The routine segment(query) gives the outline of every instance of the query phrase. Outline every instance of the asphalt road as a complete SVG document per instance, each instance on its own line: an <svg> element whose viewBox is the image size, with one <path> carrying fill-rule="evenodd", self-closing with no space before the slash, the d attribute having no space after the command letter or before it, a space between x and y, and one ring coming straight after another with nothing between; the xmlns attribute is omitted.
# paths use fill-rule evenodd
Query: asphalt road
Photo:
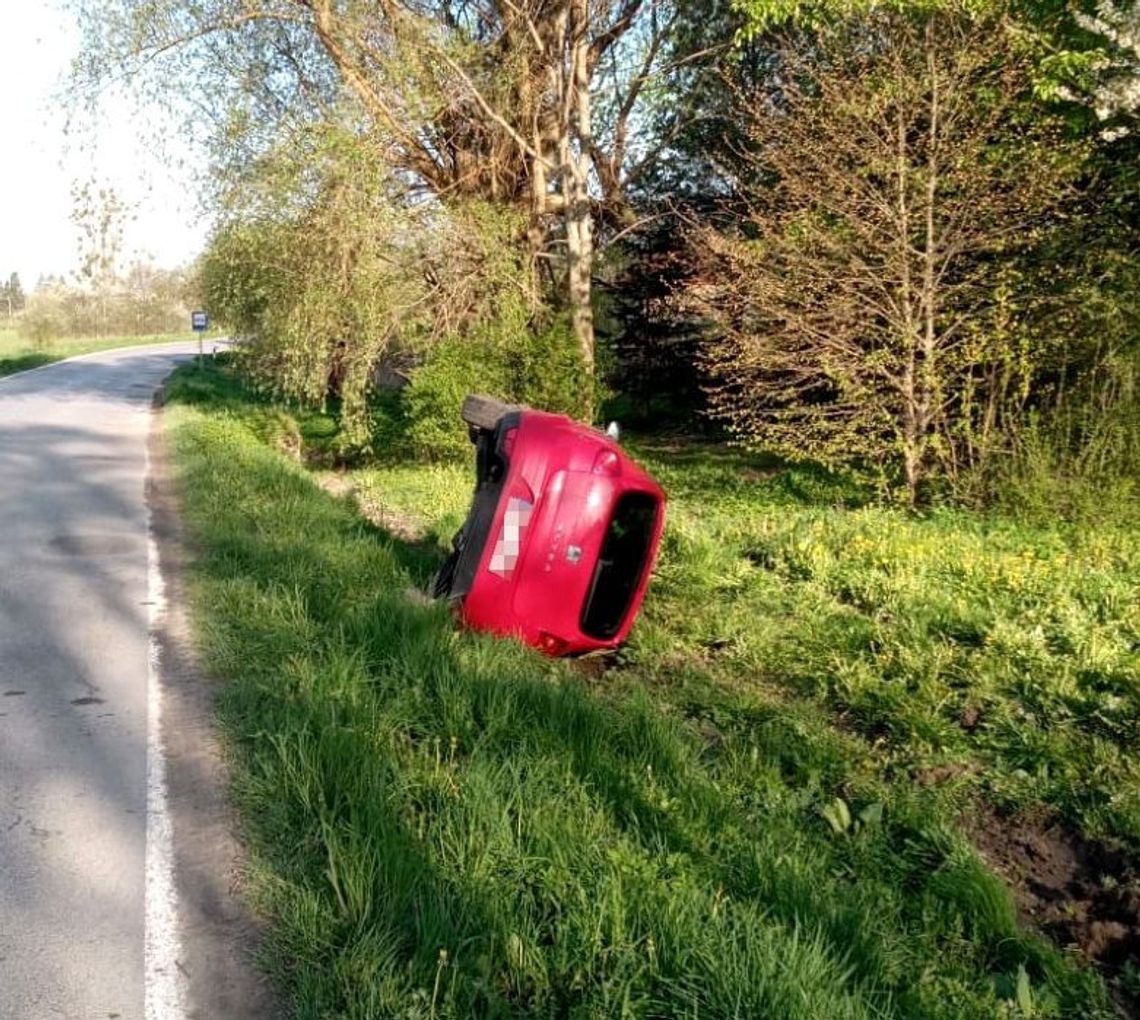
<svg viewBox="0 0 1140 1020"><path fill-rule="evenodd" d="M108 352L0 380L0 1019L9 1020L142 1018L163 1013L143 1005L151 961L143 959L154 895L148 893L148 662L153 585L148 585L147 447L152 397L160 382L197 345L181 344Z"/></svg>

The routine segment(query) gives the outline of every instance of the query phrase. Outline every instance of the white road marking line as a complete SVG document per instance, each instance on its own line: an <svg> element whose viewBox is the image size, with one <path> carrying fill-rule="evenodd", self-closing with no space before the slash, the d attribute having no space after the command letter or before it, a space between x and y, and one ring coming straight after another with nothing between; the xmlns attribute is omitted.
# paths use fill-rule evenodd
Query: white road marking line
<svg viewBox="0 0 1140 1020"><path fill-rule="evenodd" d="M156 627L165 609L165 588L161 574L157 544L154 537L152 514L148 506L147 542L148 552L148 706L146 770L147 798L145 858L144 1009L146 1020L182 1020L184 1013L183 976L178 964L180 945L177 921L177 903L174 883L172 822L168 811L165 755L161 734L160 647ZM149 480L151 467L148 449L147 476Z"/></svg>

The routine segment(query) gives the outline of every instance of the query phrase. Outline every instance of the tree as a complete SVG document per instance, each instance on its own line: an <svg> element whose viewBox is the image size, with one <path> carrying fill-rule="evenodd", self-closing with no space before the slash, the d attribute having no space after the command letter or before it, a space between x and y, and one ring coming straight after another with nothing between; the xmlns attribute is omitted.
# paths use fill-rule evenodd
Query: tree
<svg viewBox="0 0 1140 1020"><path fill-rule="evenodd" d="M1091 69L1096 79L1083 95L1074 88L1064 89L1067 97L1089 102L1099 121L1106 122L1105 135L1110 140L1121 137L1131 129L1140 110L1140 8L1130 4L1124 7L1109 0L1100 0L1096 14L1076 13L1076 21L1079 26L1103 40L1106 51L1093 60Z"/></svg>
<svg viewBox="0 0 1140 1020"><path fill-rule="evenodd" d="M270 0L255 6L241 0L211 0L193 5L167 0L141 6L128 0L75 0L87 39L80 78L97 85L122 71L201 100L199 108L224 110L218 136L237 158L254 161L282 140L280 131L299 131L317 121L354 116L374 139L388 166L445 205L474 200L522 212L524 225L517 243L544 272L557 265L557 289L570 314L585 370L592 373L594 354L592 283L598 224L628 226L627 186L652 160L653 154L631 144L637 105L661 58L673 15L669 0L486 0L479 2L384 0L374 4L335 3L331 0ZM605 124L597 124L592 93L604 75L608 97Z"/></svg>
<svg viewBox="0 0 1140 1020"><path fill-rule="evenodd" d="M7 309L7 315L9 319L24 308L26 301L18 273L14 272L10 276L8 282L0 288L0 301L4 301Z"/></svg>
<svg viewBox="0 0 1140 1020"><path fill-rule="evenodd" d="M1018 329L1041 294L1021 285L1016 255L1048 234L1078 162L1059 119L1030 103L1033 78L1030 56L1018 50L1015 26L1004 18L944 10L913 16L882 8L783 39L777 70L763 87L737 91L738 109L749 131L733 191L747 206L737 227L722 230L699 220L691 227L692 279L685 293L686 306L704 317L713 329L706 351L711 406L741 440L799 458L814 457L833 464L877 464L897 468L912 506L932 468L952 474L986 451L1003 418L1026 401L1043 340Z"/></svg>
<svg viewBox="0 0 1140 1020"><path fill-rule="evenodd" d="M113 186L93 180L72 185L72 206L71 219L77 230L79 263L78 280L94 295L97 312L95 327L96 335L105 335L110 325L109 306L117 286L125 230L131 211Z"/></svg>
<svg viewBox="0 0 1140 1020"><path fill-rule="evenodd" d="M500 208L473 202L448 205L408 200L407 182L377 158L371 141L322 125L323 142L291 161L293 177L286 173L287 155L274 162L273 189L280 199L277 210L252 211L223 223L213 237L202 262L201 281L206 303L218 319L246 338L246 364L263 383L288 397L320 404L334 378L346 425L358 438L366 438L366 391L377 361L387 354L421 353L443 339L493 327L514 340L534 322L530 281L516 244L519 219Z"/></svg>

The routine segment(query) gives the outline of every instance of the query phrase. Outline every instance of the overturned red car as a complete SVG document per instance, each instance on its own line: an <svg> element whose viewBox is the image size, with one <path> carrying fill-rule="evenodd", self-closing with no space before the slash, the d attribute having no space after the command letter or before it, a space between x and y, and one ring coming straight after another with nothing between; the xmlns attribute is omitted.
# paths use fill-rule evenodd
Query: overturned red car
<svg viewBox="0 0 1140 1020"><path fill-rule="evenodd" d="M642 603L665 523L665 495L661 487L623 452L612 437L562 416L502 403L487 397L468 396L462 411L476 449L476 488L468 518L453 540L453 551L435 578L434 594L455 603L464 622L474 628L517 637L550 655L572 655L615 648L626 638Z"/></svg>

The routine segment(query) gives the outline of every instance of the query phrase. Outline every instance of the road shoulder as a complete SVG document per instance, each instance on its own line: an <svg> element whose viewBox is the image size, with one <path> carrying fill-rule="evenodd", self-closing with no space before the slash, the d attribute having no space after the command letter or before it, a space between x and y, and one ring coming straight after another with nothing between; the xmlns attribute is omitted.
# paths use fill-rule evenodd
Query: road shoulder
<svg viewBox="0 0 1140 1020"><path fill-rule="evenodd" d="M166 753L167 798L173 833L175 883L178 905L180 949L178 963L184 982L186 1020L255 1020L282 1015L267 979L258 972L254 962L262 941L262 927L241 899L243 850L237 835L237 818L227 799L228 774L215 723L215 686L199 669L194 649L186 586L187 544L181 524L164 427L161 391L151 415L147 499L166 599L155 625L162 703L162 738Z"/></svg>

